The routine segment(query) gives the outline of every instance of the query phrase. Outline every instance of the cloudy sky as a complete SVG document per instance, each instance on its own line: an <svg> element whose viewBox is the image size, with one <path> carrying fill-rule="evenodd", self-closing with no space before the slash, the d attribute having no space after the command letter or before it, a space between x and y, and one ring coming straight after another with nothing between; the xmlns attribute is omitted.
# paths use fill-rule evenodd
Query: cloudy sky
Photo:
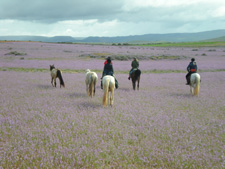
<svg viewBox="0 0 225 169"><path fill-rule="evenodd" d="M77 37L100 36L116 36L139 35L151 33L177 33L196 32L221 29L225 29L225 0L0 0L0 36L13 35L29 35L52 36L70 36Z"/></svg>

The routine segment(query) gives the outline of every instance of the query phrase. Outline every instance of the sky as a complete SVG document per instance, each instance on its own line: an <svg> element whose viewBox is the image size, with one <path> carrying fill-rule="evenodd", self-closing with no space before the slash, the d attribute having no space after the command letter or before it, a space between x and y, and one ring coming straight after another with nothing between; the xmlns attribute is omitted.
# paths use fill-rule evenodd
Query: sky
<svg viewBox="0 0 225 169"><path fill-rule="evenodd" d="M102 37L107 36L109 37L120 36L174 33L186 33L207 31L212 30L225 29L225 0L34 0L0 0L0 36L19 35L25 35L46 36L50 37L55 36L66 36L79 37L98 36Z"/></svg>

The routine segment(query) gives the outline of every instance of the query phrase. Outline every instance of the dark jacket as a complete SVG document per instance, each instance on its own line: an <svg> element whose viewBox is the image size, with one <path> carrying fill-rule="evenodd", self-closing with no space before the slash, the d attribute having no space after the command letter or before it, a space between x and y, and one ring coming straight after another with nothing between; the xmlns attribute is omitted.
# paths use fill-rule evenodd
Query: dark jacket
<svg viewBox="0 0 225 169"><path fill-rule="evenodd" d="M111 63L107 63L104 65L103 76L102 77L106 75L112 75L113 77L114 72L113 67Z"/></svg>
<svg viewBox="0 0 225 169"><path fill-rule="evenodd" d="M196 62L190 62L187 68L187 71L190 72L197 72L197 66Z"/></svg>
<svg viewBox="0 0 225 169"><path fill-rule="evenodd" d="M133 70L134 69L139 67L139 63L138 60L133 60L131 64Z"/></svg>

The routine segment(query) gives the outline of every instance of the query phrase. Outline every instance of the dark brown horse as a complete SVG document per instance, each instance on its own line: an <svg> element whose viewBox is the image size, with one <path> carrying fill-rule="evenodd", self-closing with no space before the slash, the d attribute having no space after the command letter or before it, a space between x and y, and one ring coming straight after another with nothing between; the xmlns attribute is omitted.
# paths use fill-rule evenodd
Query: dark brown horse
<svg viewBox="0 0 225 169"><path fill-rule="evenodd" d="M141 70L137 69L138 70L134 70L131 75L130 75L133 87L134 91L136 87L136 81L137 83L137 90L139 90L139 85L141 73Z"/></svg>

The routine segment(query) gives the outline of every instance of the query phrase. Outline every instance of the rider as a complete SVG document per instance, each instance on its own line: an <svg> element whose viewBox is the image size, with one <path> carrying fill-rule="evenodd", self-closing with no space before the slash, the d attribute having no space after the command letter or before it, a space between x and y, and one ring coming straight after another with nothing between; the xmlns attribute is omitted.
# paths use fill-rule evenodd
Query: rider
<svg viewBox="0 0 225 169"><path fill-rule="evenodd" d="M191 61L187 67L188 74L187 72L186 78L187 82L186 85L189 85L190 83L190 77L192 73L196 73L197 71L197 65L195 61L195 58L192 58Z"/></svg>
<svg viewBox="0 0 225 169"><path fill-rule="evenodd" d="M104 66L104 68L102 74L102 78L101 79L106 75L110 75L114 77L115 79L115 86L117 90L118 86L118 82L114 75L114 71L111 59L109 56L107 59L107 62ZM101 89L103 89L102 80L101 81Z"/></svg>
<svg viewBox="0 0 225 169"><path fill-rule="evenodd" d="M108 56L105 61L104 64L104 65L107 64L107 60L110 59L111 61L111 57L109 56ZM110 64L112 65L112 63L113 65L112 60Z"/></svg>
<svg viewBox="0 0 225 169"><path fill-rule="evenodd" d="M132 63L131 62L132 69L130 70L128 80L130 80L130 75L133 73L134 69L138 69L139 65L139 62L136 57L134 57Z"/></svg>

